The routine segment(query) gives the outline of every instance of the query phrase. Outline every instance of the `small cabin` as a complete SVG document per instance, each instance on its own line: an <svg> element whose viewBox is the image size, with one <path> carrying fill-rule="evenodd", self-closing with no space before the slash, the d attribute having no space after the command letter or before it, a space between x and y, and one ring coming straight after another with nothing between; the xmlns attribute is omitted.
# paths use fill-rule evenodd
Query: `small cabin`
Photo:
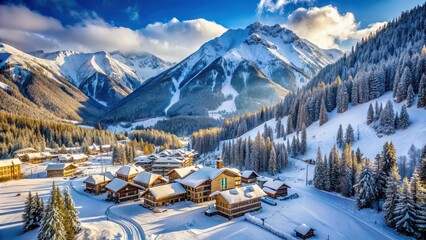
<svg viewBox="0 0 426 240"><path fill-rule="evenodd" d="M83 154L66 154L68 155L63 155L58 157L58 161L61 162L65 162L77 164L80 163L87 161L89 157L87 155Z"/></svg>
<svg viewBox="0 0 426 240"><path fill-rule="evenodd" d="M78 167L73 164L65 163L57 163L55 164L49 164L46 169L48 178L49 177L67 177L74 176L75 173Z"/></svg>
<svg viewBox="0 0 426 240"><path fill-rule="evenodd" d="M295 228L295 230L296 236L302 238L302 239L306 239L314 236L315 235L314 233L315 229L312 228L305 224L302 224Z"/></svg>
<svg viewBox="0 0 426 240"><path fill-rule="evenodd" d="M179 183L172 183L163 185L150 188L142 194L144 198L144 206L155 207L164 206L182 201L184 201L186 196L186 191L184 187Z"/></svg>
<svg viewBox="0 0 426 240"><path fill-rule="evenodd" d="M115 178L109 183L105 186L108 192L107 199L112 200L110 201L118 202L135 199L139 198L139 191L145 190L142 187L136 184L129 182L127 182L121 179L117 178Z"/></svg>
<svg viewBox="0 0 426 240"><path fill-rule="evenodd" d="M145 170L141 167L137 166L133 166L125 165L127 166L122 166L116 173L117 178L129 182L133 182L133 180L140 172L144 172Z"/></svg>
<svg viewBox="0 0 426 240"><path fill-rule="evenodd" d="M17 154L19 157L23 162L27 162L33 164L34 164L42 163L48 159L52 158L52 155L48 152L37 152L33 153L29 153L21 154Z"/></svg>
<svg viewBox="0 0 426 240"><path fill-rule="evenodd" d="M168 183L167 179L160 175L148 172L142 172L138 174L133 180L134 183L144 187L144 189L147 189L152 187L155 186L163 185Z"/></svg>
<svg viewBox="0 0 426 240"><path fill-rule="evenodd" d="M243 183L255 183L260 175L258 174L254 171L251 170L241 171L241 179Z"/></svg>
<svg viewBox="0 0 426 240"><path fill-rule="evenodd" d="M182 168L174 169L168 172L166 175L168 178L170 183L171 182L175 182L176 179L182 179L202 168L201 164L200 166L191 166Z"/></svg>
<svg viewBox="0 0 426 240"><path fill-rule="evenodd" d="M221 215L230 219L237 217L242 216L246 213L259 210L261 207L261 198L267 194L257 185L249 185L251 186L242 187L228 190L224 191L216 191L211 194L210 197L215 197L216 201L216 209L219 215Z"/></svg>
<svg viewBox="0 0 426 240"><path fill-rule="evenodd" d="M17 158L18 158L23 155L27 153L35 153L40 152L33 148L24 148L22 149L21 149L14 151L14 157Z"/></svg>
<svg viewBox="0 0 426 240"><path fill-rule="evenodd" d="M106 190L105 186L113 180L109 175L105 174L96 174L88 177L84 182L86 184L86 188L85 191L91 193L93 193L97 195L105 192Z"/></svg>
<svg viewBox="0 0 426 240"><path fill-rule="evenodd" d="M277 180L272 180L274 181L267 181L267 182L263 184L263 190L269 197L276 198L280 196L286 196L288 193L287 189L290 188L288 185L281 181Z"/></svg>

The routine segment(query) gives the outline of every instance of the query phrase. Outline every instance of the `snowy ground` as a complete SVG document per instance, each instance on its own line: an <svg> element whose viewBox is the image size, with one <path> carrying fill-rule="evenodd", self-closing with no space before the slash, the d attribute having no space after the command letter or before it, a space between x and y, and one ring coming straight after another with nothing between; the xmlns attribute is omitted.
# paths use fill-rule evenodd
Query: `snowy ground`
<svg viewBox="0 0 426 240"><path fill-rule="evenodd" d="M411 124L408 129L403 130L399 130L394 134L388 136L378 137L374 129L370 126L366 124L367 112L370 103L365 103L360 105L354 106L350 105L348 110L343 113L337 113L336 110L328 114L328 122L320 127L318 121L310 125L307 129L307 137L308 149L307 154L302 158L306 159L311 158L315 159L318 147L320 147L323 153L329 153L336 141L337 130L341 123L344 131L344 133L349 123L354 128L355 138L357 138L357 133L359 128L360 139L353 143L352 148L355 149L359 147L364 156L368 157L374 161L376 154L380 152L383 146L386 141L392 141L396 148L397 156L407 155L409 148L413 144L418 148L422 148L426 143L426 110L414 107L408 108ZM262 133L264 128L263 123L240 137L254 139L258 132ZM388 100L393 97L391 92L369 102L374 105L376 101L384 106ZM406 101L399 103L393 103L395 111L400 112L402 106ZM275 130L276 123L275 118L265 123ZM283 117L282 122L286 127L287 117ZM286 136L291 141L294 133ZM283 138L273 140L276 142L283 142Z"/></svg>
<svg viewBox="0 0 426 240"><path fill-rule="evenodd" d="M70 186L71 180L64 178L46 178L46 174L45 170L47 163L41 164L23 164L23 171L26 178L19 180L0 183L0 239L15 240L19 240L36 239L37 233L37 229L23 234L22 229L23 225L21 221L21 216L24 209L24 203L30 190L33 194L37 191L46 204L50 196L50 190L53 181L62 188ZM77 208L80 213L79 217L82 223L82 230L77 237L77 239L115 239L113 240L125 239L128 235L123 227L121 222L116 222L110 218L108 222L105 213L107 208L114 204L98 199L105 199L105 196L97 198L90 198L94 195L85 196L71 188L71 192ZM93 173L101 173L101 166L107 167L107 171L115 172L119 166L111 166L111 156L103 156L98 156L90 160L88 165L80 167L86 174ZM83 181L85 177L75 180L75 182ZM16 196L19 192L20 196Z"/></svg>
<svg viewBox="0 0 426 240"><path fill-rule="evenodd" d="M136 128L137 126L141 126L145 127L145 128L154 126L158 121L165 120L168 118L164 117L156 117L154 118L150 118L136 121L132 123L130 127L122 127L126 124L124 123L119 123L116 125L110 125L106 130L116 133L119 133L130 132Z"/></svg>

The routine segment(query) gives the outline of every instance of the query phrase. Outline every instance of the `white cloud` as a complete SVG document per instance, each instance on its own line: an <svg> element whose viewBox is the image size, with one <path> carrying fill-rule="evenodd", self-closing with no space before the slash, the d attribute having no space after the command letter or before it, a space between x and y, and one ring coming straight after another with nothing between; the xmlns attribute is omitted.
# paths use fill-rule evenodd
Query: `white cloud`
<svg viewBox="0 0 426 240"><path fill-rule="evenodd" d="M129 16L129 18L130 20L138 22L139 20L139 10L137 6L131 6L127 7L125 11Z"/></svg>
<svg viewBox="0 0 426 240"><path fill-rule="evenodd" d="M258 15L262 14L263 13L277 13L277 12L282 14L284 10L284 6L290 3L294 3L294 4L302 2L311 2L314 0L260 0L259 4L258 2L257 11Z"/></svg>
<svg viewBox="0 0 426 240"><path fill-rule="evenodd" d="M375 31L386 23L380 22L370 24L367 28L359 29L360 24L356 22L354 14L350 12L344 14L340 14L337 8L331 5L330 5L319 8L313 7L308 9L300 8L296 10L288 16L288 21L285 25L288 27L301 37L305 38L322 48L339 48L340 44L345 41L357 41Z"/></svg>
<svg viewBox="0 0 426 240"><path fill-rule="evenodd" d="M106 22L95 15L88 18L73 26L69 26L63 27L59 21L53 18L47 17L31 11L27 8L23 6L0 6L0 41L10 44L20 49L27 51L31 51L41 49L48 51L64 50L65 49L88 52L97 51L110 51L117 50L134 53L141 52L150 52L167 60L174 61L178 61L195 51L205 42L224 33L227 29L217 23L203 19L199 19L180 21L175 18L166 23L158 22L149 25L144 28L136 30L124 27L114 26ZM14 12L19 14L13 17L22 20L18 23L9 23L12 21L2 21L5 15L1 14L13 8Z"/></svg>

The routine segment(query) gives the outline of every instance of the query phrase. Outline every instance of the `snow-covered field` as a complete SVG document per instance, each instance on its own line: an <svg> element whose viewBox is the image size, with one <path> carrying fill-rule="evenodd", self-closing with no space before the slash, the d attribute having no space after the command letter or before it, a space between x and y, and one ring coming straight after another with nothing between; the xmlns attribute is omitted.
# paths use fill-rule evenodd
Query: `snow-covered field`
<svg viewBox="0 0 426 240"><path fill-rule="evenodd" d="M116 125L112 125L108 126L107 130L115 133L119 133L130 132L136 128L137 126L141 126L145 127L145 128L154 126L158 121L165 120L168 118L164 117L156 117L154 118L150 118L136 121L132 123L130 127L124 127L125 123L119 123Z"/></svg>
<svg viewBox="0 0 426 240"><path fill-rule="evenodd" d="M344 131L345 131L348 124L352 125L355 135L355 140L351 147L354 149L359 148L364 155L374 161L376 154L380 152L385 142L392 141L396 148L397 156L407 155L409 148L413 144L418 148L422 148L426 143L426 109L420 109L415 106L408 108L411 124L408 129L402 130L398 130L395 134L378 137L374 129L370 126L366 124L367 112L370 102L374 105L376 101L384 106L388 100L392 98L392 93L390 92L382 96L367 103L355 106L350 105L348 110L343 113L339 113L335 110L328 114L328 122L320 127L318 121L307 127L307 137L308 149L307 153L303 158L316 158L316 152L319 146L323 154L328 153L336 142L337 129L341 123ZM258 132L263 133L264 126L263 124L240 136L247 139L250 136L253 140ZM400 112L401 108L405 101L398 103L393 103L395 111ZM265 123L275 131L276 121L273 119ZM286 127L287 117L283 117L282 122ZM292 133L286 137L291 140L295 133ZM273 140L276 142L283 142L283 138ZM357 141L357 136L358 128L360 139Z"/></svg>

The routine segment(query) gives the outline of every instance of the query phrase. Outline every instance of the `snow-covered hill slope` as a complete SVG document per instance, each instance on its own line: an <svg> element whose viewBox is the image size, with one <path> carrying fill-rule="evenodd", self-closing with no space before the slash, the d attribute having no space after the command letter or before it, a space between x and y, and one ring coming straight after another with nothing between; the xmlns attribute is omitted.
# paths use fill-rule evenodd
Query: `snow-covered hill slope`
<svg viewBox="0 0 426 240"><path fill-rule="evenodd" d="M381 151L383 146L386 141L393 141L397 151L397 156L407 155L409 148L413 144L418 148L423 147L426 143L426 110L414 107L408 108L411 124L406 130L398 130L395 134L378 137L374 129L366 123L367 111L370 103L375 103L376 101L385 105L388 100L392 99L392 93L390 92L378 98L370 101L370 102L355 106L350 105L348 110L343 113L337 113L336 110L328 114L329 121L320 127L318 121L310 125L307 129L307 136L308 150L305 156L299 156L304 159L310 158L315 159L318 146L323 153L328 153L336 142L337 129L341 123L344 131L349 123L354 128L356 139L358 129L359 129L360 140L355 139L352 148L355 149L359 147L362 153L373 161L377 153ZM252 137L253 140L258 132L263 132L264 126L263 124L240 136L244 138ZM400 112L401 108L405 101L398 103L393 103L395 111ZM273 119L265 123L269 126L275 129L276 121ZM293 133L286 136L291 140L295 133ZM281 122L286 123L288 117L284 117ZM276 142L283 142L282 138L273 140Z"/></svg>
<svg viewBox="0 0 426 240"><path fill-rule="evenodd" d="M267 26L257 22L244 29L230 29L221 36L210 41L201 46L200 49L173 67L144 83L140 88L118 104L106 117L107 119L126 120L130 117L136 118L153 117L157 116L196 115L206 116L220 112L243 112L255 110L264 105L271 105L278 102L281 97L286 94L288 90L293 90L304 85L323 67L337 60L342 54L337 50L323 50L306 40L300 38L291 31L278 25Z"/></svg>

